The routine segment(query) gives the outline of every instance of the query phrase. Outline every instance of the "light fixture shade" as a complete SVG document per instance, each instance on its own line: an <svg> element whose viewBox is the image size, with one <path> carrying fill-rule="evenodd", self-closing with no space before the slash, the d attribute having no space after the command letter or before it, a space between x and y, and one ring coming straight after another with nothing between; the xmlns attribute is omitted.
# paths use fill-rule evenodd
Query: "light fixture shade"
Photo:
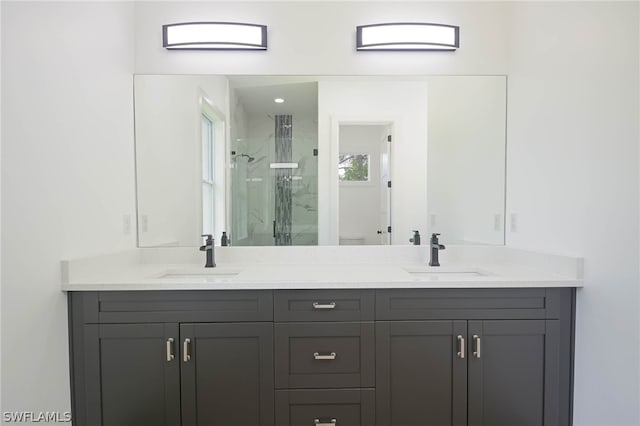
<svg viewBox="0 0 640 426"><path fill-rule="evenodd" d="M450 25L426 23L385 23L357 26L357 50L392 51L453 51L459 47L459 27Z"/></svg>
<svg viewBox="0 0 640 426"><path fill-rule="evenodd" d="M178 49L187 50L267 50L267 25L261 25L231 22L188 22L163 25L163 48L174 50Z"/></svg>

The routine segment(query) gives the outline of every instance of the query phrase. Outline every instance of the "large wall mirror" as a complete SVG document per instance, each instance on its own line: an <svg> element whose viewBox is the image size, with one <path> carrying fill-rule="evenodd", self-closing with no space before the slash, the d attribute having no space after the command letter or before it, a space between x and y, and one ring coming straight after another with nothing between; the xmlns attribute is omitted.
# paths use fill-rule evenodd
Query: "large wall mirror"
<svg viewBox="0 0 640 426"><path fill-rule="evenodd" d="M506 121L506 76L234 76L212 75L136 75L134 80L138 237L139 247L180 246L199 246L202 234L213 234L217 241L225 231L234 245L255 246L292 245L353 245L408 244L414 230L419 230L425 243L430 232L442 233L442 241L452 244L504 244Z"/></svg>

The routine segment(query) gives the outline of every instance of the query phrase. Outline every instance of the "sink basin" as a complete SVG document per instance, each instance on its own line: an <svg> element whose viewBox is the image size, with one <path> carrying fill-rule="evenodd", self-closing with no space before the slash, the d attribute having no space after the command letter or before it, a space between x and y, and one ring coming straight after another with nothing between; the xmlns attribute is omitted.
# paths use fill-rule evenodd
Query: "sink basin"
<svg viewBox="0 0 640 426"><path fill-rule="evenodd" d="M409 273L415 280L419 281L428 280L451 281L472 279L472 278L488 276L488 273L475 269L441 269L437 267L433 268L406 268L405 271Z"/></svg>
<svg viewBox="0 0 640 426"><path fill-rule="evenodd" d="M210 269L178 270L170 270L154 277L154 278L161 279L176 280L194 282L225 282L230 281L242 271L236 270L220 270L213 268Z"/></svg>

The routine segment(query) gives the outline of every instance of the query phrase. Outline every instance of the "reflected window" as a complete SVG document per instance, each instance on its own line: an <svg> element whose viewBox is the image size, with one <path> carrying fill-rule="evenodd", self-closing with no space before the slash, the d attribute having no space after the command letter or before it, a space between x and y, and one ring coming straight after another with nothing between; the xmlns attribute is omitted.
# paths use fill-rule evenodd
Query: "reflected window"
<svg viewBox="0 0 640 426"><path fill-rule="evenodd" d="M341 154L339 157L339 166L338 164L339 180L342 182L369 182L369 165L370 158L369 154Z"/></svg>

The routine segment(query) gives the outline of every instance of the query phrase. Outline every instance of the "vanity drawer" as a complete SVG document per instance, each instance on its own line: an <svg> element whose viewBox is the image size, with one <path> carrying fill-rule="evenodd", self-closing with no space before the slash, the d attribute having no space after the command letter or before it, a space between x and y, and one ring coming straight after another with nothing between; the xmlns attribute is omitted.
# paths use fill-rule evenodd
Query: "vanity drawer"
<svg viewBox="0 0 640 426"><path fill-rule="evenodd" d="M283 322L296 321L373 321L374 315L375 296L373 290L295 290L293 291L276 291L274 297L274 309L275 321Z"/></svg>
<svg viewBox="0 0 640 426"><path fill-rule="evenodd" d="M373 389L354 389L352 390L312 390L276 391L275 401L276 401L275 419L277 426L375 426L375 393Z"/></svg>
<svg viewBox="0 0 640 426"><path fill-rule="evenodd" d="M376 320L407 320L430 319L541 319L558 317L559 312L558 308L565 289L526 288L516 289L499 289L483 288L481 289L422 289L378 290L376 294Z"/></svg>
<svg viewBox="0 0 640 426"><path fill-rule="evenodd" d="M174 291L127 291L75 292L75 299L82 299L82 317L84 323L137 323L162 322L252 322L273 320L273 300L272 291L221 291L178 290Z"/></svg>
<svg viewBox="0 0 640 426"><path fill-rule="evenodd" d="M375 382L374 335L374 323L283 323L275 325L275 373L276 389L296 388L346 388L373 387Z"/></svg>

